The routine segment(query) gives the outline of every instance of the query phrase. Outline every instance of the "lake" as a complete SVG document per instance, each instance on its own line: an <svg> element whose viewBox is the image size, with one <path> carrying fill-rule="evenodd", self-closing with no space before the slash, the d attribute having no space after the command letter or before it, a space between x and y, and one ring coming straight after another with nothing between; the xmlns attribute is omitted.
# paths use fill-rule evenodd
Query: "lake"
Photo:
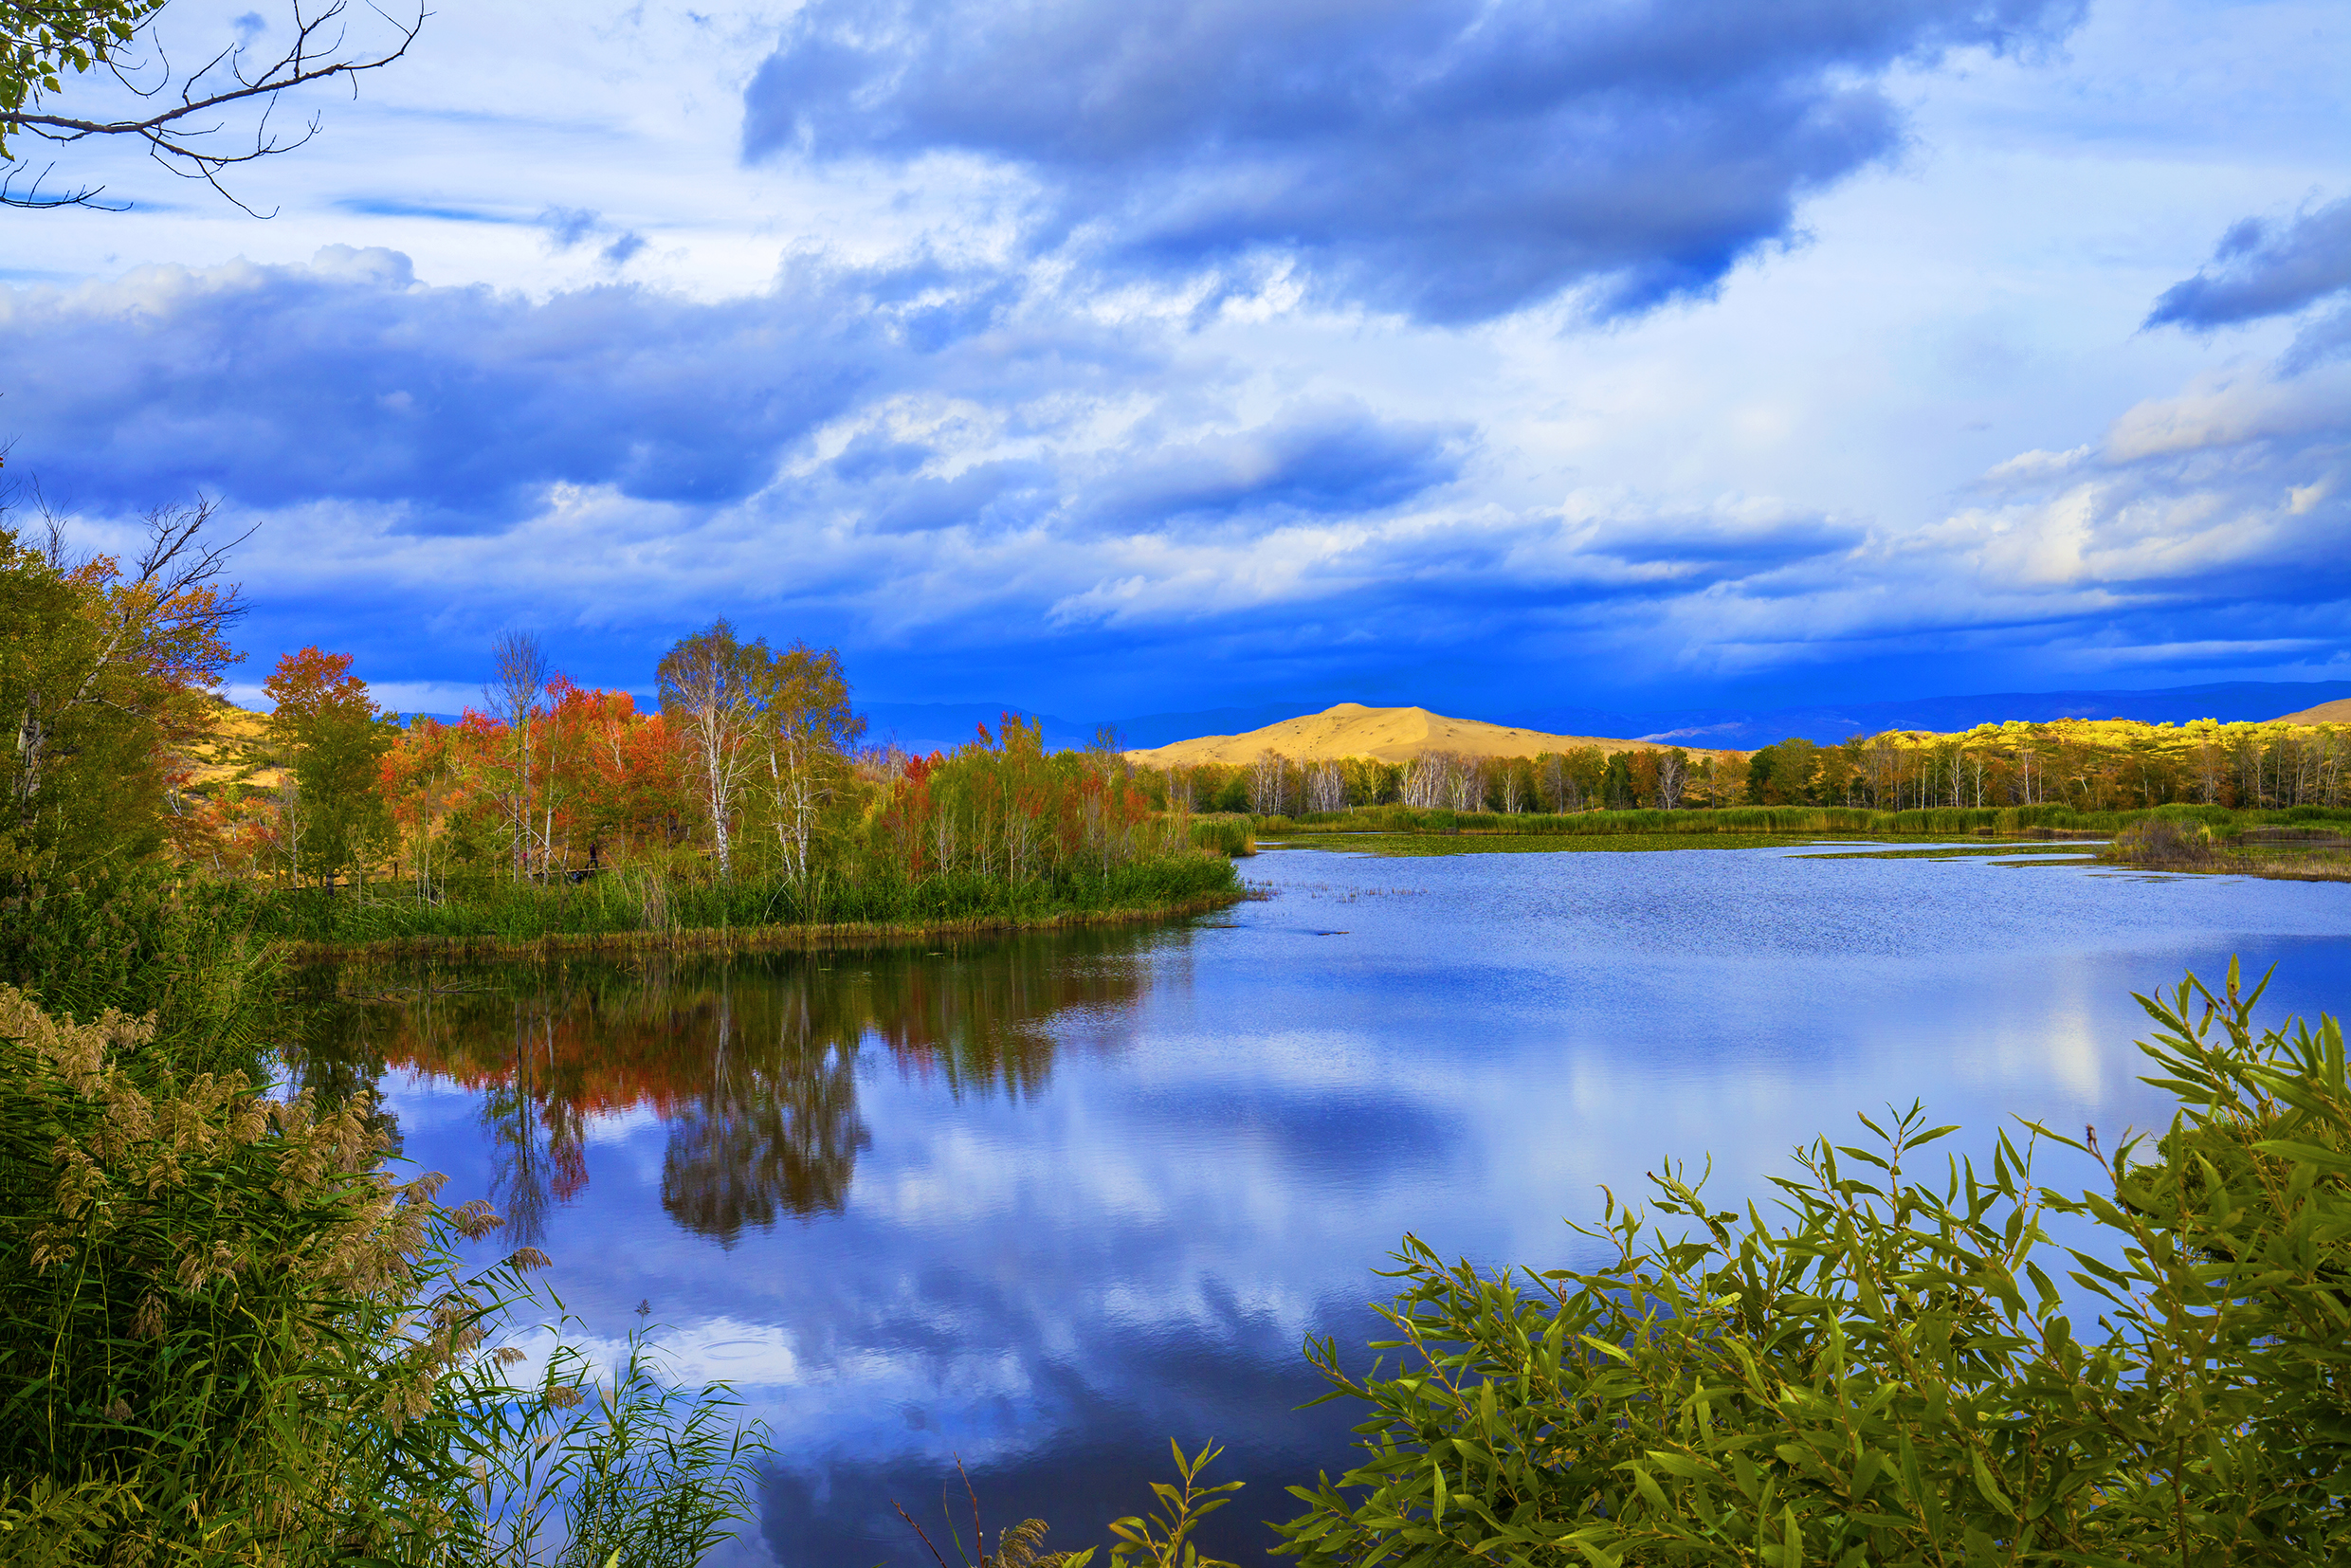
<svg viewBox="0 0 2351 1568"><path fill-rule="evenodd" d="M1248 1482L1205 1544L1247 1560L1269 1540L1258 1522L1297 1512L1283 1486L1346 1464L1347 1408L1297 1409L1321 1390L1298 1353L1309 1334L1361 1345L1384 1257L1405 1231L1488 1266L1597 1259L1560 1221L1596 1216L1601 1184L1631 1195L1663 1158L1713 1159L1718 1196L1759 1195L1795 1142L1919 1097L1975 1151L2019 1115L2105 1140L2167 1118L2162 1099L2135 1081L2143 1016L2129 997L2196 969L2217 982L2230 954L2278 973L2267 1013L2342 1012L2351 989L2351 885L2142 876L2083 864L1812 857L1785 848L1390 856L1344 845L1269 850L1242 866L1269 897L1183 925L872 952L355 973L344 985L373 998L320 1016L302 1070L332 1082L376 1078L408 1158L451 1175L448 1201L487 1194L510 1221L502 1245L533 1240L556 1258L551 1280L600 1345L651 1323L682 1376L728 1377L775 1432L759 1526L727 1560L846 1568L928 1560L892 1503L932 1526L959 1456L992 1527L1043 1516L1061 1548L1089 1543L1168 1473L1166 1438L1227 1444L1212 1479Z"/></svg>

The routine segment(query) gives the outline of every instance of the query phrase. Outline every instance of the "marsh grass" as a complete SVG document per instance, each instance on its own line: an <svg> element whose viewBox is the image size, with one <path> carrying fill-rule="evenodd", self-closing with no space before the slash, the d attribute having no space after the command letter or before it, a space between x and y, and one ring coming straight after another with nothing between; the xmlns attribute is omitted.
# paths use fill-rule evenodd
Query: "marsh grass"
<svg viewBox="0 0 2351 1568"><path fill-rule="evenodd" d="M1230 858L1250 856L1256 852L1256 843L1251 819L1245 815L1209 815L1193 817L1190 826L1190 840L1194 847L1221 854Z"/></svg>
<svg viewBox="0 0 2351 1568"><path fill-rule="evenodd" d="M1807 848L1823 842L1819 834L1669 833L1510 833L1506 832L1417 833L1368 832L1301 834L1291 839L1268 837L1263 841L1267 848L1327 848L1382 856L1413 857L1494 853L1615 853ZM1889 835L1879 835L1868 842L1903 842Z"/></svg>
<svg viewBox="0 0 2351 1568"><path fill-rule="evenodd" d="M1905 835L1946 838L1973 834L2007 836L2109 836L2131 823L2147 819L2209 825L2216 831L2233 832L2253 826L2330 823L2351 830L2351 810L2305 807L2269 811L2240 811L2217 806L2167 805L2144 811L2079 811L2065 806L1993 808L1932 808L1887 811L1845 807L1765 806L1674 811L1645 810L1547 813L1461 812L1381 805L1290 818L1258 817L1254 825L1260 837L1365 831L1440 834L1693 835Z"/></svg>
<svg viewBox="0 0 2351 1568"><path fill-rule="evenodd" d="M2305 819L2280 823L2264 821L2214 824L2202 821L2152 817L2127 824L2100 853L2101 860L2152 870L2229 873L2282 880L2351 881L2351 823Z"/></svg>
<svg viewBox="0 0 2351 1568"><path fill-rule="evenodd" d="M636 946L718 951L803 947L1156 919L1219 908L1241 895L1230 861L1219 853L1198 851L1022 882L961 873L917 880L816 876L806 888L782 881L720 881L697 866L631 866L553 885L495 880L449 884L430 903L400 892L364 896L349 890L251 891L244 895L255 936L282 942L298 957L363 951L485 954Z"/></svg>
<svg viewBox="0 0 2351 1568"><path fill-rule="evenodd" d="M752 1514L748 1486L756 1461L769 1450L762 1425L740 1421L738 1405L723 1383L687 1390L668 1381L647 1330L630 1336L625 1358L604 1377L577 1345L557 1342L535 1386L517 1389L501 1375L497 1358L480 1358L451 1394L460 1417L455 1447L474 1475L469 1508L462 1511L448 1544L453 1560L525 1568L606 1568L614 1553L629 1568L692 1568Z"/></svg>
<svg viewBox="0 0 2351 1568"><path fill-rule="evenodd" d="M54 1015L89 1022L110 1010L156 1017L155 1036L182 1070L254 1069L255 1048L281 969L279 958L253 932L255 911L246 890L194 879L175 880L152 867L73 880L0 899L0 983L14 984Z"/></svg>

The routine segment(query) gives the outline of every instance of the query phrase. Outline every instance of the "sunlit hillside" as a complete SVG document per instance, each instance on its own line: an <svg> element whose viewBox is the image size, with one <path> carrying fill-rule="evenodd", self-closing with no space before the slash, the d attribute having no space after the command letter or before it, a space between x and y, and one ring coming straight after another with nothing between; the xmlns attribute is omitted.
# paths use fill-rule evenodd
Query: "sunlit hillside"
<svg viewBox="0 0 2351 1568"><path fill-rule="evenodd" d="M2301 724L2351 724L2351 698L2324 703L2281 717L2276 722Z"/></svg>
<svg viewBox="0 0 2351 1568"><path fill-rule="evenodd" d="M189 747L189 791L208 796L223 785L237 784L260 788L273 788L280 781L281 770L267 764L264 738L268 717L216 698L210 716L210 735Z"/></svg>
<svg viewBox="0 0 2351 1568"><path fill-rule="evenodd" d="M1132 760L1153 766L1249 763L1268 750L1297 762L1333 761L1358 757L1396 763L1439 751L1469 757L1520 757L1590 747L1608 753L1649 750L1649 745L1631 739L1564 736L1436 714L1421 707L1374 708L1351 702L1234 736L1205 736L1127 754Z"/></svg>

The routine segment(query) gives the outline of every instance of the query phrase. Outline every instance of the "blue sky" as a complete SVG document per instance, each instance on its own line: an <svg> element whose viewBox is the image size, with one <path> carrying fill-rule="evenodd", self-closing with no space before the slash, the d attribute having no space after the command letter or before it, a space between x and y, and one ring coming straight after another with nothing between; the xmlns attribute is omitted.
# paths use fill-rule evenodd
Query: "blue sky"
<svg viewBox="0 0 2351 1568"><path fill-rule="evenodd" d="M339 647L399 706L453 709L477 690L497 630L534 629L577 680L644 688L661 647L719 613L769 637L839 643L869 700L1011 702L1079 718L1348 699L1480 713L1870 701L1964 692L2351 677L2351 16L2340 4L2196 5L2156 0L812 0L799 6L686 9L484 4L434 14L410 60L316 108L320 137L234 179L264 223L124 155L61 166L135 202L132 211L0 214L0 436L101 543L150 506L206 490L249 522L246 688L292 646ZM174 50L284 24L269 10L173 0L164 23Z"/></svg>

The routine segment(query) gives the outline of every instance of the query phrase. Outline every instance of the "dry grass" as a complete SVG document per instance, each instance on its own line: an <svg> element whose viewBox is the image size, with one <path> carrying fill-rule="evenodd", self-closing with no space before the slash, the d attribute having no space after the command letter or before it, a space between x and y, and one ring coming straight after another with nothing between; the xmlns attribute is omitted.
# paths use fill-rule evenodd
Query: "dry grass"
<svg viewBox="0 0 2351 1568"><path fill-rule="evenodd" d="M2351 838L2327 829L2299 829L2289 826L2255 825L2230 836L2217 836L2204 824L2154 818L2126 826L2101 854L2103 860L2152 870L2247 875L2276 880L2351 881Z"/></svg>

